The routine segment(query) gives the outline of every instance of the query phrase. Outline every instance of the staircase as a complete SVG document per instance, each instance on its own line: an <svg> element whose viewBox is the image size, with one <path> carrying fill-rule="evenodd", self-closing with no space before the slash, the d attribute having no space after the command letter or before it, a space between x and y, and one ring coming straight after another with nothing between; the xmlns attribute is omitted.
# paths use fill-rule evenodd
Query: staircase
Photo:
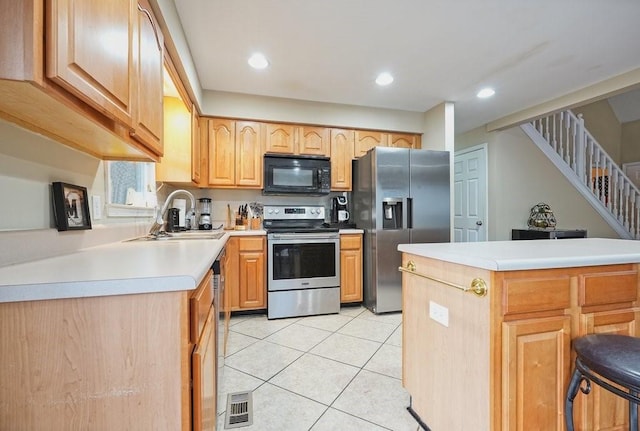
<svg viewBox="0 0 640 431"><path fill-rule="evenodd" d="M622 239L640 239L640 190L636 187L587 130L584 125L584 120L569 110L565 110L520 126L523 130L617 233Z"/></svg>

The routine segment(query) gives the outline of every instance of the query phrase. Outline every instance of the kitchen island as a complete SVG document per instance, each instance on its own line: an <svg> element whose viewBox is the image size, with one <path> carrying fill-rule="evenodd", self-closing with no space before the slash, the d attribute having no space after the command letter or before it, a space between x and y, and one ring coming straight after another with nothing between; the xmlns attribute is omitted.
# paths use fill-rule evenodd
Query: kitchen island
<svg viewBox="0 0 640 431"><path fill-rule="evenodd" d="M84 249L60 256L0 268L0 430L114 430L139 429L168 430L214 429L216 418L216 351L217 333L211 267L218 254L223 250L228 234L219 240L141 241L117 242Z"/></svg>
<svg viewBox="0 0 640 431"><path fill-rule="evenodd" d="M591 333L616 333L637 336L640 319L639 284L640 242L608 239L567 239L569 240L505 241L474 243L409 244L397 247L402 252L403 290L403 384L411 396L411 411L433 431L478 430L564 430L563 401L572 366L571 339ZM575 408L576 430L626 429L627 404L620 399L595 387L589 396L578 395Z"/></svg>

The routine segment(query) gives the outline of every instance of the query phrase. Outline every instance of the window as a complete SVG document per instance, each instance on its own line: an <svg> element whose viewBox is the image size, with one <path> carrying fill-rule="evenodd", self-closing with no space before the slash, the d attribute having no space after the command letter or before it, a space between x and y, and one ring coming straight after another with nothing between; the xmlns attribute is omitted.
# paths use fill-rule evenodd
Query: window
<svg viewBox="0 0 640 431"><path fill-rule="evenodd" d="M155 187L155 164L144 162L112 161L106 161L105 165L107 192L107 215L113 217L121 216L126 217L146 217L154 215L157 202Z"/></svg>

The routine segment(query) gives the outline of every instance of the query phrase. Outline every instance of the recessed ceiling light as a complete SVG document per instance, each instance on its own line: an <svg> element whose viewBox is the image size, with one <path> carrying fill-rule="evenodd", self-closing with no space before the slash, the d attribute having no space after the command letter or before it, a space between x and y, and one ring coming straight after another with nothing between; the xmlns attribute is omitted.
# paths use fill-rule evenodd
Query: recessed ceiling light
<svg viewBox="0 0 640 431"><path fill-rule="evenodd" d="M384 73L380 73L376 79L376 83L381 86L385 86L391 84L394 80L393 76L390 73L386 72L382 72Z"/></svg>
<svg viewBox="0 0 640 431"><path fill-rule="evenodd" d="M491 97L495 94L495 90L491 88L483 88L477 93L477 97L480 98L487 98Z"/></svg>
<svg viewBox="0 0 640 431"><path fill-rule="evenodd" d="M252 67L256 69L262 69L266 68L269 64L269 62L263 54L259 53L254 53L248 60L248 64Z"/></svg>

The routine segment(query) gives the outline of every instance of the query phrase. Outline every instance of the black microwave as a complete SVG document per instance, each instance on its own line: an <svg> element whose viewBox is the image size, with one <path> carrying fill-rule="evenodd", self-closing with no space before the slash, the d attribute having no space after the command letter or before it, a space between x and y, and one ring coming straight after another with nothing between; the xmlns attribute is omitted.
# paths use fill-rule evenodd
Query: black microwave
<svg viewBox="0 0 640 431"><path fill-rule="evenodd" d="M330 193L331 181L331 171L329 158L312 156L298 156L274 154L265 154L263 167L264 181L263 194L268 195L304 194L309 195L324 195Z"/></svg>

